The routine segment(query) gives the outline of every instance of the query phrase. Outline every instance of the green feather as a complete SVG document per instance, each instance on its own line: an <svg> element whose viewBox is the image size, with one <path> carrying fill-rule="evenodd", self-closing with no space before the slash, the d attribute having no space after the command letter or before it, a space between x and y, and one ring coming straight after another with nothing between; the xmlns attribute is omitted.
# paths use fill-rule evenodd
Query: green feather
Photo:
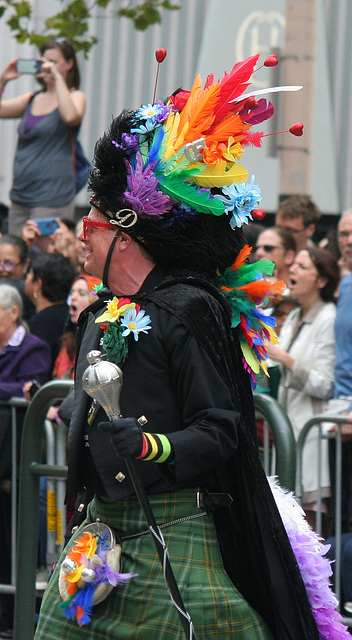
<svg viewBox="0 0 352 640"><path fill-rule="evenodd" d="M199 191L199 187L182 181L185 173L189 177L191 172L187 171L173 177L169 175L159 177L159 188L166 194L176 201L185 203L197 211L203 213L210 213L214 215L222 215L224 212L224 204L216 198L209 198L209 191Z"/></svg>

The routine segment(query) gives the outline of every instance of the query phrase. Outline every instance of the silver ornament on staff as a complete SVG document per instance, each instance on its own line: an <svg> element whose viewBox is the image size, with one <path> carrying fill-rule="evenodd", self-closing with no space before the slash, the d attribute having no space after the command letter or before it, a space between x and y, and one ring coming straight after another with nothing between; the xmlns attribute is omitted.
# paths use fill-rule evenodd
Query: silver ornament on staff
<svg viewBox="0 0 352 640"><path fill-rule="evenodd" d="M120 398L123 376L121 369L115 364L106 360L104 354L97 350L93 350L86 355L89 365L82 375L82 385L87 394L100 404L111 421L122 417L120 407ZM144 487L141 483L132 458L128 457L124 458L138 501L142 509L156 548L162 567L165 580L170 598L178 612L187 640L195 640L192 620L186 610L170 563L169 554L161 531L157 524L148 498ZM141 425L147 423L143 415L139 420Z"/></svg>

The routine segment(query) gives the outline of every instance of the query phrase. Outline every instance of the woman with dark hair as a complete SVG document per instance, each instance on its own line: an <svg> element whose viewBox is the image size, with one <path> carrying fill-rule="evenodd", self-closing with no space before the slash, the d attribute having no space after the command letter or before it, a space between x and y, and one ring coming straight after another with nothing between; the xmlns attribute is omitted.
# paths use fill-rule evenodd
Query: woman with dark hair
<svg viewBox="0 0 352 640"><path fill-rule="evenodd" d="M26 322L35 312L35 307L28 297L25 292L25 280L30 263L28 246L23 239L15 235L6 234L0 237L0 283L8 283L15 287L20 293L24 307L23 312L23 318Z"/></svg>
<svg viewBox="0 0 352 640"><path fill-rule="evenodd" d="M72 152L75 137L84 114L86 101L83 93L79 91L80 77L75 51L69 42L60 38L49 38L40 49L41 71L35 76L43 88L34 93L24 93L18 97L0 102L0 118L21 118L18 130L19 137L15 156L13 185L10 193L11 205L9 212L9 232L19 235L27 219L33 219L57 216L72 219L74 214L75 183ZM17 60L13 60L3 71L0 78L0 98L8 81L21 77L17 70Z"/></svg>
<svg viewBox="0 0 352 640"><path fill-rule="evenodd" d="M314 415L322 412L325 401L332 397L333 390L335 351L334 324L336 312L334 297L339 278L339 270L336 258L332 253L316 246L298 252L290 271L289 287L292 296L301 304L288 315L280 332L280 347L268 345L268 352L272 358L280 363L281 377L278 398L290 418L297 439L304 424ZM318 433L313 430L308 437L304 448L303 463L303 485L304 489L303 504L308 520L313 524L316 498L318 471ZM322 477L323 497L329 497L329 479L326 441L323 444L323 456Z"/></svg>
<svg viewBox="0 0 352 640"><path fill-rule="evenodd" d="M36 312L30 319L28 324L31 332L46 341L51 349L53 367L60 348L60 339L64 332L69 316L69 308L67 302L72 283L77 273L69 258L58 253L56 254L42 254L33 259L26 281L26 293L36 307Z"/></svg>

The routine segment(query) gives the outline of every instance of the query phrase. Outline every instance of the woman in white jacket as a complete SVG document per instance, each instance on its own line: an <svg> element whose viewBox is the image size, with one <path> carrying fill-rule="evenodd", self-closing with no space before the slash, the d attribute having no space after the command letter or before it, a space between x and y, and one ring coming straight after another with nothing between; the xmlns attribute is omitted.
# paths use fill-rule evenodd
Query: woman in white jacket
<svg viewBox="0 0 352 640"><path fill-rule="evenodd" d="M334 298L339 278L339 271L336 258L329 252L316 246L299 251L290 270L290 279L289 286L291 294L301 304L287 316L280 333L280 347L268 345L268 352L271 357L280 363L281 377L278 399L290 418L297 439L303 426L309 419L323 410L324 402L332 396L333 388L335 351L334 324L336 312ZM314 427L306 440L303 456L303 485L304 489L303 504L309 522L314 525L315 520L314 515L318 484L318 430ZM329 496L329 478L327 444L326 440L323 445L322 485L324 498Z"/></svg>

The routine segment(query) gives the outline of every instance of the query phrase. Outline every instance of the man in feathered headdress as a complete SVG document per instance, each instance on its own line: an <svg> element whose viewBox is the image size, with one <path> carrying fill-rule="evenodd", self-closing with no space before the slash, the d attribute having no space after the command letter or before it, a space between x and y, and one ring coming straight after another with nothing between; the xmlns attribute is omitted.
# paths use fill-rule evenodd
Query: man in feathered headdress
<svg viewBox="0 0 352 640"><path fill-rule="evenodd" d="M87 548L85 540L72 543L64 564L58 564L44 599L35 640L46 640L49 635L72 640L84 637L85 622L92 637L168 640L185 637L175 605L168 595L152 539L126 468L125 457L133 458L165 543L187 612L190 638L218 638L244 640L319 640L319 634L294 556L259 459L256 443L256 427L250 383L264 360L264 341L272 331L255 305L272 291L270 283L260 281L260 268L272 269L274 265L249 265L240 225L248 220L260 199L260 191L239 161L246 143L258 144L261 135L250 133L250 120L257 123L272 113L272 106L242 97L258 55L236 66L217 83L209 76L204 90L198 77L191 92L179 92L167 101L144 106L136 112L122 112L96 145L90 187L94 195L81 237L87 251L85 268L106 284L97 301L81 315L78 332L75 406L70 424L67 499L86 489L95 494L88 506L85 524L99 521L112 527L122 540L123 571L130 577L128 584L121 584L100 604L94 608L94 587L99 588L105 558L79 553L79 548ZM107 422L106 414L81 388L88 350L99 348L122 369L121 419ZM58 578L66 583L67 601L60 601Z"/></svg>

